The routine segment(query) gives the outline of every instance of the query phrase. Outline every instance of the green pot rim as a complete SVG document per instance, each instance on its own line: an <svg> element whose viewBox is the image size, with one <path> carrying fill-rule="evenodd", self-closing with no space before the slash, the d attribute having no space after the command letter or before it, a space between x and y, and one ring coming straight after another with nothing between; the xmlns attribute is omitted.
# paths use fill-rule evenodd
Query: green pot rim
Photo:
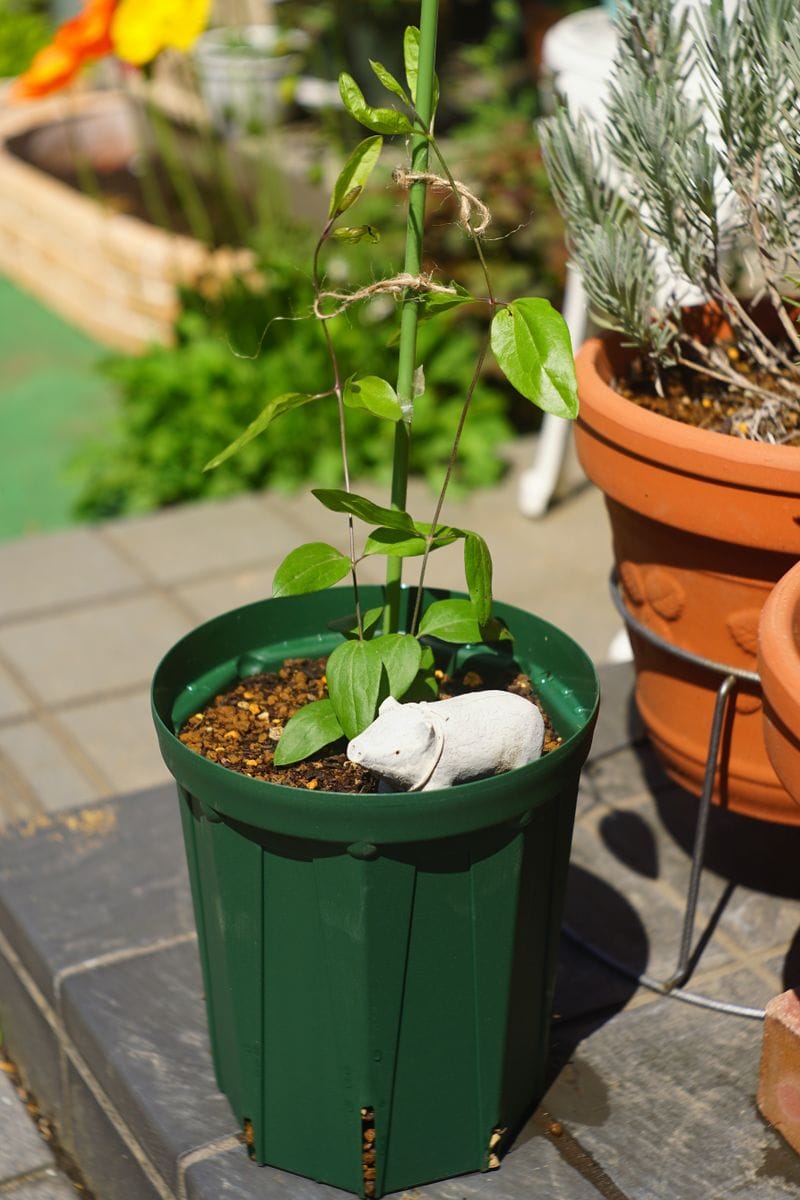
<svg viewBox="0 0 800 1200"><path fill-rule="evenodd" d="M562 745L533 763L499 775L428 792L360 794L307 791L240 775L191 751L179 741L172 727L172 713L178 697L214 665L203 658L202 649L218 641L228 644L215 661L220 669L230 665L229 678L236 658L254 649L246 631L254 625L269 629L269 617L279 617L278 625L295 617L308 636L320 635L320 653L324 653L324 624L353 607L350 588L335 588L306 596L263 600L220 615L189 632L168 651L155 671L151 695L152 711L162 754L179 787L196 799L210 819L224 819L266 832L354 846L368 856L372 845L439 839L504 824L523 827L552 796L575 784L588 753L599 704L599 684L594 667L586 652L556 626L513 606L496 603L493 610L515 634L516 659L531 676L549 711L560 708ZM369 608L382 600L383 588L369 585L361 589L362 605ZM428 601L460 594L425 589ZM284 639L264 640L258 648L271 646L280 654ZM236 643L237 629L242 631L248 644ZM415 589L403 589L407 606ZM563 666L563 671L553 668L553 659Z"/></svg>

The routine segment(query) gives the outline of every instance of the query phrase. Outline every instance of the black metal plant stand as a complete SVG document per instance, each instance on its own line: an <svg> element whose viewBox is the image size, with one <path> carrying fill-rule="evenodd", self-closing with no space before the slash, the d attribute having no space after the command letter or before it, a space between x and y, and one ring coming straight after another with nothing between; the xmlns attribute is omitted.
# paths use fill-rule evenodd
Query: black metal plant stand
<svg viewBox="0 0 800 1200"><path fill-rule="evenodd" d="M667 979L660 981L645 974L638 975L599 948L586 943L572 931L566 930L571 939L606 963L646 987L687 1002L734 1015L763 1020L764 1010L729 1003L687 992L683 988L692 971L692 941L703 866L715 775L719 760L725 717L740 681L760 684L760 677L756 672L730 666L687 651L668 642L634 617L624 604L616 571L611 571L610 586L612 602L628 628L666 653L692 665L707 670L720 678L711 725L702 792L700 796L678 959L674 970Z"/></svg>

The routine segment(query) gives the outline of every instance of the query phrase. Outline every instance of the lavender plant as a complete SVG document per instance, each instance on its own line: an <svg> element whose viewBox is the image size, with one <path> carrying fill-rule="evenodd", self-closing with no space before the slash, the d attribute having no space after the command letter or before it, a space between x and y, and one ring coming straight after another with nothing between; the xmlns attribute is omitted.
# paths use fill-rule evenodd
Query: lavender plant
<svg viewBox="0 0 800 1200"><path fill-rule="evenodd" d="M311 403L337 404L343 475L342 489L315 489L313 493L325 507L346 517L346 550L318 541L299 546L284 559L274 577L273 596L291 596L327 588L350 576L354 613L338 627L344 638L329 656L326 672L329 698L306 705L287 724L274 757L277 766L294 762L345 736L353 738L371 723L383 698L437 698L431 637L453 643L494 642L512 636L492 614L492 566L489 548L479 533L442 523L442 510L473 393L490 349L509 381L529 400L548 412L573 418L578 410L572 352L567 326L547 300L528 297L506 301L495 294L481 240L491 217L479 199L453 176L433 128L439 89L435 71L438 0L422 0L420 28L408 27L404 39L405 80L403 84L379 62L370 61L372 71L392 100L386 107L370 106L355 79L344 73L339 80L345 109L370 133L353 151L334 184L327 216L313 255L314 312L328 349L332 376L318 394L288 393L269 400L253 423L207 466L212 469L265 431L281 414ZM405 509L415 399L424 389L424 365L416 360L417 325L462 304L482 304L488 316L487 331L463 403L444 480L430 521L419 521ZM406 249L402 272L346 294L327 287L323 261L327 249L380 236L372 226L343 223L363 192L389 136L405 140L409 164L395 172L395 183L407 196ZM389 296L399 304L398 370L394 383L367 372L343 379L329 325L332 318L377 296ZM423 270L422 235L427 188L450 192L458 201L461 224L479 260L486 293L478 297ZM381 506L353 491L348 467L347 412L357 407L395 426L393 474L389 505ZM429 556L439 548L463 541L467 598L436 601L422 611L422 592ZM359 593L359 564L377 553L387 558L385 604L364 612ZM415 606L408 630L399 629L402 561L420 559ZM369 532L360 540L356 532L365 524Z"/></svg>
<svg viewBox="0 0 800 1200"><path fill-rule="evenodd" d="M544 155L556 197L567 224L569 244L597 321L643 349L651 361L656 388L661 391L663 371L675 365L725 384L742 402L729 432L758 441L781 442L796 436L800 397L800 337L787 298L796 292L800 249L800 10L794 0L714 0L691 11L668 0L630 0L619 7L617 52L604 124L573 117L564 107L540 126ZM681 318L684 304L710 300L727 319L735 339L735 353L695 337ZM771 312L773 320L756 320L753 314L759 304Z"/></svg>

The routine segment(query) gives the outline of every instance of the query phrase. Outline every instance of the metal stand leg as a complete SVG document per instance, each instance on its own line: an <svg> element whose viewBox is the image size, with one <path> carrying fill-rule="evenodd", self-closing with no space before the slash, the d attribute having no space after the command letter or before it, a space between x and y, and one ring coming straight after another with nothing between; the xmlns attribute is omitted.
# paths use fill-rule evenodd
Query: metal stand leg
<svg viewBox="0 0 800 1200"><path fill-rule="evenodd" d="M700 799L688 891L678 960L674 972L663 984L664 991L668 992L683 985L689 977L694 924L696 914L715 776L718 763L723 724L729 698L736 687L737 681L735 675L727 675L718 688L712 722L703 788Z"/></svg>
<svg viewBox="0 0 800 1200"><path fill-rule="evenodd" d="M722 746L722 735L728 704L740 680L759 685L759 675L755 672L715 661L674 645L643 624L626 608L616 571L611 573L611 598L626 626L642 638L675 658L712 672L722 679L717 691L711 726L702 793L700 798L690 874L678 961L674 973L664 982L644 973L637 972L565 926L565 932L578 946L623 975L654 991L691 1004L727 1014L760 1020L764 1020L764 1010L735 1004L689 992L681 987L692 971L692 941L715 777ZM708 937L733 888L730 884L722 898L702 940Z"/></svg>

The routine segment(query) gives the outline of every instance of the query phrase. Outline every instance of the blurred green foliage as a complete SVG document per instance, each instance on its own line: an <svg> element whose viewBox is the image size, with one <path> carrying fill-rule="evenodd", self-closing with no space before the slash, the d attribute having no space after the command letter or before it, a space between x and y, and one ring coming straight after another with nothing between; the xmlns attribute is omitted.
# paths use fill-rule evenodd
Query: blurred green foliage
<svg viewBox="0 0 800 1200"><path fill-rule="evenodd" d="M15 76L27 69L35 53L50 40L52 30L51 24L42 11L43 6L30 0L0 0L0 78Z"/></svg>
<svg viewBox="0 0 800 1200"><path fill-rule="evenodd" d="M290 237L281 253L276 249L264 260L259 283L235 282L217 297L204 297L200 291L186 292L174 348L154 348L140 357L114 356L103 367L120 389L121 412L114 440L87 445L76 464L85 482L77 504L77 515L94 519L269 486L290 490L312 477L318 486L339 486L342 478L336 403L331 396L284 416L236 456L211 473L202 471L205 464L239 434L270 398L287 391L320 392L331 386L331 366L319 324L309 315L312 296L310 280L298 265L310 262L310 248L292 250ZM415 406L412 470L439 486L482 335L472 323L456 316L421 325L418 358L425 364L426 387ZM496 448L512 434L502 390L485 382L477 389L459 454L455 484L470 488L495 482L504 469ZM387 344L395 326L383 300L353 309L332 323L342 376L373 374L392 379L396 370L396 348ZM354 478L390 479L394 426L359 410L347 411L350 470Z"/></svg>

